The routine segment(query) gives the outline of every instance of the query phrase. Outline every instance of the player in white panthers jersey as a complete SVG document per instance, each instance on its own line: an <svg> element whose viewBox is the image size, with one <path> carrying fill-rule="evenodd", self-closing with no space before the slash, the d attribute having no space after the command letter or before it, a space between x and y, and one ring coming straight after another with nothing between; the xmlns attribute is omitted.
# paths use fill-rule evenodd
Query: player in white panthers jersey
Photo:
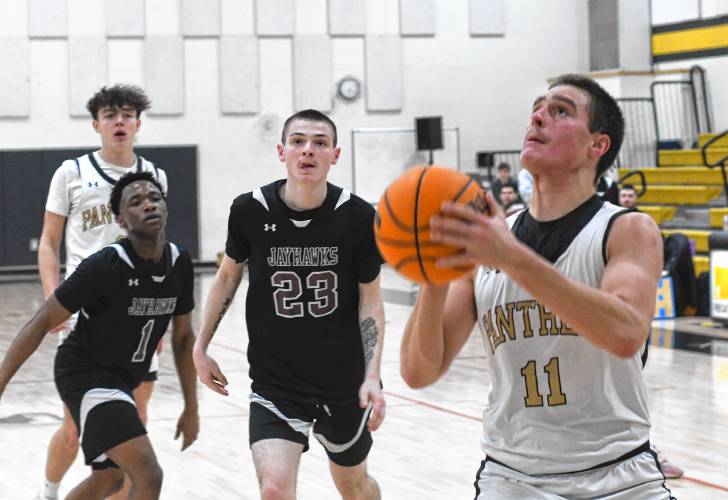
<svg viewBox="0 0 728 500"><path fill-rule="evenodd" d="M51 181L46 207L47 211L65 217L65 247L66 251L65 270L65 277L69 277L84 258L108 244L126 236L125 231L117 224L109 206L109 197L116 180L130 171L150 171L167 192L167 178L164 171L140 156L134 155L132 167L116 165L103 159L99 150L80 157L64 161L56 171Z"/></svg>
<svg viewBox="0 0 728 500"><path fill-rule="evenodd" d="M612 500L671 499L656 454L649 445L649 416L642 374L642 358L654 310L657 283L662 269L662 240L652 218L601 202L595 192L595 182L616 158L623 139L624 119L615 100L593 80L579 75L563 75L552 82L547 93L535 99L520 161L534 177L532 206L506 219L490 192L485 196L491 213L483 214L463 205L443 203L443 213L430 219L432 241L462 248L459 254L437 260L439 266L479 265L470 275L445 286L423 285L403 335L400 372L412 388L431 384L444 374L478 323L484 336L490 386L483 422L482 448L486 454L475 480L477 500L563 499L606 498Z"/></svg>
<svg viewBox="0 0 728 500"><path fill-rule="evenodd" d="M642 348L629 358L617 357L603 349L597 349L505 273L490 267L480 266L474 282L477 324L484 339L492 373L499 383L492 383L485 412L482 446L487 456L520 471L532 474L560 473L588 469L639 449L649 440L649 418L646 393L641 374L643 366ZM570 213L544 227L525 210L507 219L515 236L552 263L564 276L594 288L600 287L605 267L604 246L609 227L619 215L630 212L611 204L601 202L595 195ZM596 386L605 389L598 401L594 400Z"/></svg>
<svg viewBox="0 0 728 500"><path fill-rule="evenodd" d="M101 149L78 158L66 160L55 172L50 185L38 255L39 270L45 297L49 297L60 284L60 243L65 230L66 264L66 277L70 276L83 259L126 235L113 216L109 204L109 198L116 180L130 171L150 171L166 191L167 181L165 172L134 153L134 141L141 125L140 116L150 105L149 99L139 87L125 85L101 88L89 101L87 107L92 117L92 126L101 138ZM56 499L60 482L75 458L78 450L78 438L68 409L64 406L64 422L52 438L49 446L43 490L38 496L42 499ZM148 376L134 393L141 420L146 423L147 405L156 375L158 361L155 355ZM75 324L75 316L52 331L59 333L59 345L67 337ZM123 491L117 498L125 498Z"/></svg>

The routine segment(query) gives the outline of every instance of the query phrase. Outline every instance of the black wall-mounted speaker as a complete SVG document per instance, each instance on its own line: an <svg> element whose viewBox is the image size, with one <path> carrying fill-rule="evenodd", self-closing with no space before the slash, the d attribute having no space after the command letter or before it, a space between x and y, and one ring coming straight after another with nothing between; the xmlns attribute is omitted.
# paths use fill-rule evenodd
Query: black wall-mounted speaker
<svg viewBox="0 0 728 500"><path fill-rule="evenodd" d="M434 150L443 148L443 138L442 119L441 115L436 117L423 117L415 119L416 123L417 150Z"/></svg>
<svg viewBox="0 0 728 500"><path fill-rule="evenodd" d="M489 152L476 152L476 163L478 168L493 167L494 165L494 157L493 153Z"/></svg>

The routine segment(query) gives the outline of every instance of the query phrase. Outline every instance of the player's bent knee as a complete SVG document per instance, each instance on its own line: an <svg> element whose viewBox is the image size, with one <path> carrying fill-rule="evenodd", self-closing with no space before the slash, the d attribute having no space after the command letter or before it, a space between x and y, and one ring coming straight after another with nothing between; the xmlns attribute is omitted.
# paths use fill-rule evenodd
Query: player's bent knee
<svg viewBox="0 0 728 500"><path fill-rule="evenodd" d="M69 449L77 449L79 446L79 441L78 432L75 425L72 421L66 425L66 422L62 425L61 430L62 442L65 447Z"/></svg>
<svg viewBox="0 0 728 500"><path fill-rule="evenodd" d="M264 480L260 487L261 500L284 500L293 498L293 492L288 490L285 486L274 481Z"/></svg>
<svg viewBox="0 0 728 500"><path fill-rule="evenodd" d="M157 491L161 490L163 479L163 471L161 467L154 456L143 459L136 463L134 467L130 468L126 471L129 475L131 481L135 484L137 488L142 488L146 490Z"/></svg>

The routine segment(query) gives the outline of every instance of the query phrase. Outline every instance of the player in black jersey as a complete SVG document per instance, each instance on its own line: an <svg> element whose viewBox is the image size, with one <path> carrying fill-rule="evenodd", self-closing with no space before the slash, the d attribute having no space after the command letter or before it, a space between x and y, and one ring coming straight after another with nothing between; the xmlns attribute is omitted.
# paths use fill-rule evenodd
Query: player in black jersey
<svg viewBox="0 0 728 500"><path fill-rule="evenodd" d="M151 357L169 322L173 321L173 350L185 402L184 410L178 421L175 439L183 434L183 450L196 440L199 427L196 396L194 367L191 355L194 339L190 313L193 308L193 274L190 255L165 239L167 210L162 187L149 172L127 174L118 181L111 194L111 207L120 225L128 231L128 237L104 248L84 260L73 274L61 284L14 340L0 366L0 396L13 375L37 348L47 332L79 310L79 319L71 334L58 350L55 362L55 381L62 399L69 409L81 437L86 463L92 466L92 474L69 492L68 499L106 498L122 487L124 472L131 478L133 498L158 498L161 490L162 472L135 407L133 392L148 371ZM139 332L135 337L128 334L133 331Z"/></svg>
<svg viewBox="0 0 728 500"><path fill-rule="evenodd" d="M381 390L380 373L384 316L379 284L380 259L373 237L373 208L362 199L326 181L328 173L339 157L335 125L326 115L312 109L293 114L284 125L281 144L277 146L280 161L286 164L287 177L235 198L230 211L225 255L209 293L203 313L201 332L193 353L200 380L213 390L227 396L226 380L216 362L205 352L242 279L244 262L249 266L249 287L246 300L246 318L249 337L248 356L252 386L250 410L250 442L263 498L294 498L300 455L308 449L308 435L311 430L329 455L332 477L343 498L380 499L378 484L367 474L366 459L372 443L370 431L376 430L384 417L385 405Z"/></svg>

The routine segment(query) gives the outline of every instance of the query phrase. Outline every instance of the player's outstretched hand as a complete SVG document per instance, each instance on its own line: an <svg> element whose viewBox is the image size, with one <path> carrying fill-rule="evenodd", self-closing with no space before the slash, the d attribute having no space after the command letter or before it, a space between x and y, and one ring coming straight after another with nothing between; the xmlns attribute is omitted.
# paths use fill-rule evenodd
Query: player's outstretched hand
<svg viewBox="0 0 728 500"><path fill-rule="evenodd" d="M199 431L199 418L197 410L189 410L185 409L179 417L174 438L176 440L182 435L183 437L181 451L183 451L191 445L197 439Z"/></svg>
<svg viewBox="0 0 728 500"><path fill-rule="evenodd" d="M220 369L217 363L212 357L205 353L193 351L193 359L195 368L202 383L212 390L222 395L227 396L228 392L226 388L228 381Z"/></svg>
<svg viewBox="0 0 728 500"><path fill-rule="evenodd" d="M365 408L370 405L373 407L368 421L368 428L370 432L376 431L384 420L386 409L386 403L381 388L380 380L375 380L367 379L361 386L359 391L360 407Z"/></svg>

